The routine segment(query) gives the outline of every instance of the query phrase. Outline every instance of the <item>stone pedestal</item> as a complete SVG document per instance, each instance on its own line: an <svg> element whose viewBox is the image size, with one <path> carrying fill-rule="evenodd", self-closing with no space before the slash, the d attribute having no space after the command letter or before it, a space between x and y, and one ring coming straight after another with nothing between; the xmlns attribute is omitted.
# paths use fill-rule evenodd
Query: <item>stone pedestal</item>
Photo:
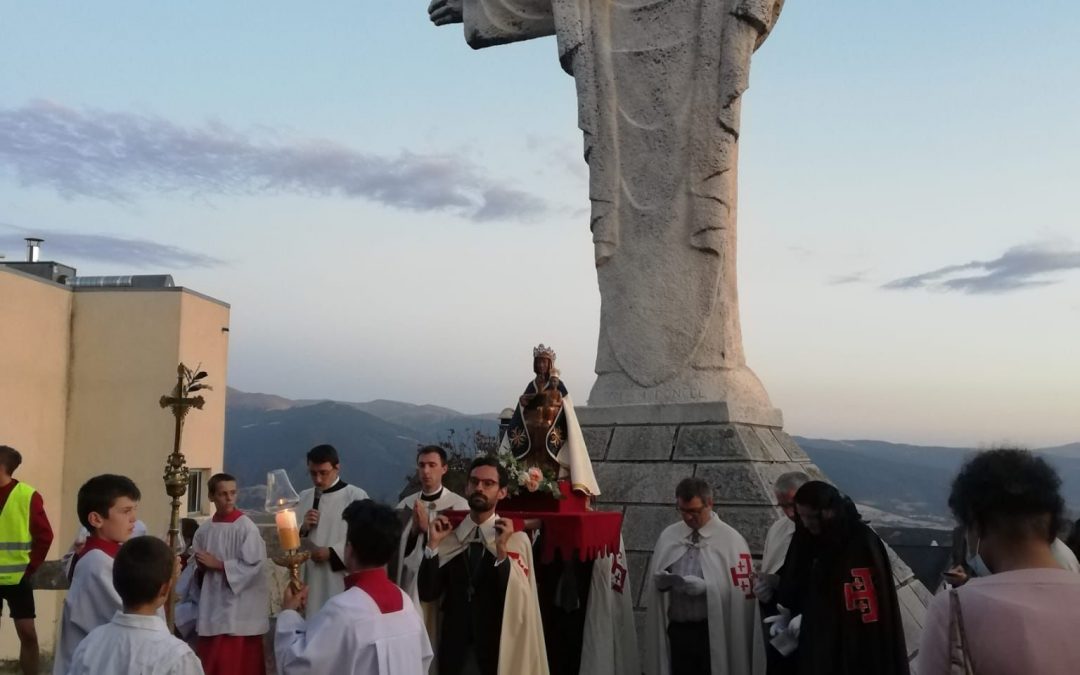
<svg viewBox="0 0 1080 675"><path fill-rule="evenodd" d="M653 547L662 529L677 520L674 492L679 480L691 476L705 478L713 488L716 513L745 537L756 561L760 561L767 529L780 515L772 488L777 477L785 472L801 470L815 479L828 480L784 430L778 409L767 416L772 425L733 421L724 403L690 403L634 406L584 407L576 409L602 493L598 508L624 512L623 537L629 560L637 627L642 630L645 624L642 591ZM926 605L931 597L911 570L889 549L902 610L909 654L916 653Z"/></svg>

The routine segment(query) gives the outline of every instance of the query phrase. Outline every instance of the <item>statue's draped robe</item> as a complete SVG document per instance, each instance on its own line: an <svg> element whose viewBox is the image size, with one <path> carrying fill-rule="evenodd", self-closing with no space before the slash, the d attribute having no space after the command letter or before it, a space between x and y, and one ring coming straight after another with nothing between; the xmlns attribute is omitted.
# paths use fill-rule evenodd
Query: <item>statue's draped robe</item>
<svg viewBox="0 0 1080 675"><path fill-rule="evenodd" d="M575 77L590 180L591 221L602 304L597 370L600 377L589 404L641 403L662 400L726 400L728 392L746 384L768 400L755 376L745 367L737 307L735 251L736 162L741 93L747 88L751 54L770 32L784 0L462 0L466 40L474 49L555 34L562 68ZM728 371L720 379L695 376L694 371ZM625 395L643 388L651 393Z"/></svg>
<svg viewBox="0 0 1080 675"><path fill-rule="evenodd" d="M569 480L573 489L593 497L601 495L571 396L561 379L553 377L544 385L543 390L557 389L562 397L561 409L544 439L532 439L525 426L524 412L520 402L516 407L507 432L500 443L499 452L509 453L529 464L528 458L532 456L533 444L540 442L544 444L542 449L558 468L556 478ZM535 395L538 390L535 379L526 386L523 396Z"/></svg>

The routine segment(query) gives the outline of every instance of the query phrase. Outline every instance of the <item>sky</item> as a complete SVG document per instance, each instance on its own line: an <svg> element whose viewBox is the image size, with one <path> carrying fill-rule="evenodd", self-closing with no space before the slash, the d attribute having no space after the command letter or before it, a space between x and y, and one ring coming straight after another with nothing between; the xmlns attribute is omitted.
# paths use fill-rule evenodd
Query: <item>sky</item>
<svg viewBox="0 0 1080 675"><path fill-rule="evenodd" d="M0 0L0 253L19 260L25 235L45 237L44 257L75 265L80 275L171 273L179 283L232 305L229 386L297 398L394 399L486 413L512 404L531 375L531 348L540 341L555 347L564 380L580 405L592 384L600 308L588 224L587 179L572 79L560 70L552 38L474 52L465 45L460 26L436 28L427 21L425 0L331 2L33 3ZM949 3L937 1L788 0L776 29L754 58L740 135L739 289L746 356L794 435L957 445L1021 444L1042 446L1080 441L1080 225L1074 199L1080 147L1080 5L1066 1Z"/></svg>

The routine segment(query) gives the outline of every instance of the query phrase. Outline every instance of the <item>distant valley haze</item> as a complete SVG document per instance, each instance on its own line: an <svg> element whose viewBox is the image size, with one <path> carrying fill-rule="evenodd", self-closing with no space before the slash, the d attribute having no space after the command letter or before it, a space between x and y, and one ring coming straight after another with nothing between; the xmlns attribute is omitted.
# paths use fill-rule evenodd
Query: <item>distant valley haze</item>
<svg viewBox="0 0 1080 675"><path fill-rule="evenodd" d="M245 490L246 508L257 508L268 470L286 468L299 491L309 485L305 470L305 451L320 443L332 443L342 455L342 478L365 489L374 498L395 503L413 469L417 445L454 439L463 440L476 431L494 435L498 429L497 412L468 415L449 408L381 399L364 402L346 402L326 400L295 400L272 394L252 393L228 389L224 469L236 475ZM827 440L795 436L798 443L824 473L859 504L865 516L876 524L903 527L952 527L952 519L947 506L949 486L962 461L977 448L922 446L874 440ZM1062 479L1067 504L1074 517L1080 514L1080 442L1051 447L1033 449L1054 465Z"/></svg>

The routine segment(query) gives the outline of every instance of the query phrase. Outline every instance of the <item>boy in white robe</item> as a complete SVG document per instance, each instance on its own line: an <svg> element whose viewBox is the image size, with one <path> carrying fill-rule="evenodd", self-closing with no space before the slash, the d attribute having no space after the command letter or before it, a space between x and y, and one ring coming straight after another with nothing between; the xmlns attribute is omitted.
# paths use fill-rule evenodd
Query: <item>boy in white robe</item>
<svg viewBox="0 0 1080 675"><path fill-rule="evenodd" d="M348 506L342 518L347 522L347 541L344 552L348 573L345 579L347 590L330 598L320 611L306 622L298 613L308 593L307 587L296 593L288 586L283 597L283 611L278 615L275 638L275 654L279 675L426 675L433 655L422 620L405 593L388 579L386 567L396 550L401 527L393 508L363 499Z"/></svg>
<svg viewBox="0 0 1080 675"><path fill-rule="evenodd" d="M303 580L308 586L307 608L314 615L331 596L343 591L345 571L344 556L347 527L341 516L344 509L354 501L369 498L365 491L340 479L340 463L338 453L332 445L324 444L312 448L307 454L307 467L314 487L301 493L298 510L304 517L300 532L306 546L311 552L311 557L302 567Z"/></svg>
<svg viewBox="0 0 1080 675"><path fill-rule="evenodd" d="M81 526L68 551L61 557L60 562L65 574L70 581L71 573L71 567L75 557L83 553L86 541L90 534L85 526ZM147 535L147 530L145 524L142 520L136 520L133 532L131 538Z"/></svg>
<svg viewBox="0 0 1080 675"><path fill-rule="evenodd" d="M749 549L743 537L714 514L711 488L703 479L687 477L676 488L677 506L683 520L668 527L661 533L653 553L645 589L647 616L644 672L649 675L763 675L766 663L758 606L752 587L752 561Z"/></svg>
<svg viewBox="0 0 1080 675"><path fill-rule="evenodd" d="M265 544L256 524L236 507L237 483L233 476L221 472L208 480L208 493L216 508L213 518L197 529L192 545L194 562L197 567L193 580L198 609L197 627L198 639L196 649L207 675L265 675L265 661L262 638L269 628L269 589L263 566L266 556Z"/></svg>
<svg viewBox="0 0 1080 675"><path fill-rule="evenodd" d="M137 507L141 494L135 483L125 476L106 474L89 479L80 489L77 496L77 510L80 521L90 533L82 552L72 561L71 583L64 602L58 643L55 651L53 675L65 675L71 658L79 644L92 630L110 621L115 613L122 609L122 601L113 584L113 563L121 545L130 538L135 527Z"/></svg>
<svg viewBox="0 0 1080 675"><path fill-rule="evenodd" d="M109 622L94 629L77 647L67 671L68 675L102 675L108 673L131 675L204 675L198 659L187 644L171 635L165 622L160 616L160 609L168 599L173 581L178 571L178 561L166 543L153 537L142 536L131 539L118 552L113 569L114 584L123 606L121 611L117 611Z"/></svg>

